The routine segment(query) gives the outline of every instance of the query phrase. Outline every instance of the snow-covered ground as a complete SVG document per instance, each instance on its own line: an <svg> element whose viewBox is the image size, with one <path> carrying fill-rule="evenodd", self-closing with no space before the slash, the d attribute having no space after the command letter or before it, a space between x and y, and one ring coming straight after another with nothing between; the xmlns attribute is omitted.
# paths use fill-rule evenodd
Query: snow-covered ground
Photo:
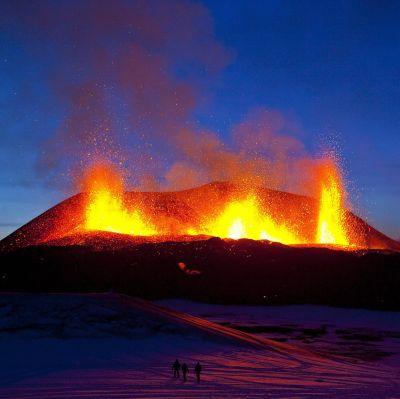
<svg viewBox="0 0 400 399"><path fill-rule="evenodd" d="M378 311L338 308L310 305L274 306L231 306L207 304L178 300L157 301L161 305L183 312L190 313L208 320L282 342L286 342L325 354L342 355L357 360L365 360L369 362L378 362L400 367L400 312Z"/></svg>
<svg viewBox="0 0 400 399"><path fill-rule="evenodd" d="M206 317L199 318L160 307L154 304L113 294L53 294L49 295L21 294L0 294L0 398L225 398L229 397L246 398L395 398L400 396L400 374L398 366L385 364L385 356L378 361L350 360L340 356L320 355L309 349L303 349L295 342L270 341L266 333L255 335L211 322L209 320L232 324L253 325L284 323L309 326L312 320L317 324L334 311L340 327L362 328L363 320L356 321L357 311L347 320L338 316L343 310L328 310L318 315L317 308L306 309L302 317L300 308L291 312L282 308L225 307L178 301L167 301L170 307ZM189 381L175 380L171 375L171 363L177 357L188 364L192 372L195 361L201 361L204 369L201 383L197 385L191 373ZM398 331L396 313L393 320L384 313L377 313L383 331Z"/></svg>

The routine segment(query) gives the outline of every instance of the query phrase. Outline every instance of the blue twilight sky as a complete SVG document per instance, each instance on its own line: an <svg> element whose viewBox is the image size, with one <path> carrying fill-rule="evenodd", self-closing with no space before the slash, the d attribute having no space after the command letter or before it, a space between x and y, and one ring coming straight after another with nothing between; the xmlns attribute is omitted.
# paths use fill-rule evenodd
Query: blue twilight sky
<svg viewBox="0 0 400 399"><path fill-rule="evenodd" d="M102 108L111 109L118 122L107 126L118 131L140 128L130 121L124 95L107 64L119 64L117 78L125 75L127 60L120 61L133 40L140 40L140 46L153 55L151 63L132 67L144 77L144 91L152 84L151 105L168 102L171 96L158 100L157 91L180 90L176 98L191 100L186 87L175 86L159 71L174 64L175 76L190 80L199 92L196 104L176 113L176 118L185 118L217 133L223 141L229 142L231 128L253 109L261 107L277 110L296 123L296 133L310 153L317 151L321 142L332 135L339 146L349 182L351 199L355 209L375 226L394 238L400 237L400 100L400 3L395 1L229 1L177 2L149 2L141 18L141 3L120 0L114 7L136 7L129 23L130 14L125 11L114 19L131 28L124 30L108 22L109 9L101 13L94 2L21 2L17 8L5 1L0 5L0 135L0 238L6 235L73 192L57 182L68 178L68 161L46 144L54 139L67 124L75 97L69 93L70 87L89 82L98 88L107 80L107 102L93 106L84 102L85 110L93 116L89 126L104 126ZM164 117L147 119L148 115L159 112L157 106L148 111L147 95L128 102L137 111L158 142L154 147L162 148L162 140L157 132ZM128 70L120 85L136 90L142 80L133 78ZM82 3L89 4L88 27L94 14L93 30L84 31L86 13L80 9ZM103 47L116 54L113 59L101 57ZM42 158L47 150L55 158L46 163ZM188 32L196 39L191 43L181 38ZM62 7L73 9L70 19ZM78 122L82 114L71 112ZM52 166L56 161L58 174L54 174ZM68 145L77 138L69 135Z"/></svg>

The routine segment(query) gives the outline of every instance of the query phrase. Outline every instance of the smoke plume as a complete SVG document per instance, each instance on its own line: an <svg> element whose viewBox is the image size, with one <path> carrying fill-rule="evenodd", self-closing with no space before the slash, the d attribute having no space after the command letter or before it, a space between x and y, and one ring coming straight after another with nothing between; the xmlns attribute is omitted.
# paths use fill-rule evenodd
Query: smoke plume
<svg viewBox="0 0 400 399"><path fill-rule="evenodd" d="M38 164L38 171L46 177L57 176L61 173L80 175L85 168L99 160L107 160L130 172L131 185L144 189L180 189L215 180L230 180L253 185L258 184L280 189L296 189L296 185L306 186L305 181L312 163L301 142L291 134L292 127L279 112L262 109L253 110L237 125L232 128L229 145L216 134L199 126L193 115L198 106L210 95L213 82L233 59L232 52L216 39L212 19L207 9L199 3L184 1L140 0L133 2L118 0L87 0L82 2L57 2L47 1L9 3L7 12L13 14L29 42L32 55L49 61L47 66L50 86L55 98L64 111L58 130L44 142Z"/></svg>

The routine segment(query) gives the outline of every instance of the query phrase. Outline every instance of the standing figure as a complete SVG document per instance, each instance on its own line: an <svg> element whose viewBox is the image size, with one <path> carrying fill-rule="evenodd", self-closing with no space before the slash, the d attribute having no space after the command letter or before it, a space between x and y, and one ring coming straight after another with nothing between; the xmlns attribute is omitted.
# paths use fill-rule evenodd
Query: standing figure
<svg viewBox="0 0 400 399"><path fill-rule="evenodd" d="M197 383L201 382L200 381L200 376L202 369L202 367L198 361L195 367L195 371L197 379Z"/></svg>
<svg viewBox="0 0 400 399"><path fill-rule="evenodd" d="M186 377L189 372L189 371L188 367L186 363L184 363L183 362L182 367L183 381L186 382L187 380L187 378Z"/></svg>
<svg viewBox="0 0 400 399"><path fill-rule="evenodd" d="M179 372L181 368L181 366L177 358L174 363L172 365L173 372L174 374L174 378L178 378L180 377L180 373Z"/></svg>

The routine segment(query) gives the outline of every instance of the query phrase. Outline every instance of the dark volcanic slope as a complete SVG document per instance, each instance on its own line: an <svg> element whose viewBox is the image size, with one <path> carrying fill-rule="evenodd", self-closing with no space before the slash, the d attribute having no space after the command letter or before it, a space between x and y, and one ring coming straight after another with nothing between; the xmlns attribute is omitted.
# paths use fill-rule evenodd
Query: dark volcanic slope
<svg viewBox="0 0 400 399"><path fill-rule="evenodd" d="M155 219L162 217L175 237L179 236L189 228L202 222L202 215L209 215L219 210L221 206L234 194L240 193L240 187L227 183L213 183L192 189L176 192L127 192L125 196L125 203L127 207L134 208L135 204L141 203ZM1 241L0 246L0 251L6 251L46 242L57 243L61 245L85 244L86 235L75 235L83 223L85 200L84 194L78 194L58 204L22 227ZM308 241L313 241L318 212L318 203L313 199L303 196L261 188L255 190L263 208L267 211L279 222L283 222L290 226ZM357 244L371 248L400 250L400 244L381 233L353 214L348 212L347 217L351 236L357 236ZM141 238L131 238L122 236L118 241L123 241L127 244L145 239ZM154 238L146 238L145 241L154 241Z"/></svg>
<svg viewBox="0 0 400 399"><path fill-rule="evenodd" d="M224 240L212 238L206 240L179 242L145 243L99 250L94 246L62 246L42 245L23 248L0 255L0 290L57 291L100 291L112 288L117 291L146 298L158 298L179 297L219 303L272 304L308 303L379 309L400 309L400 253L380 251L345 251L322 248L303 248L289 247L264 241L240 240ZM177 267L179 262L185 262L186 268ZM95 235L86 239L99 240L99 236Z"/></svg>

